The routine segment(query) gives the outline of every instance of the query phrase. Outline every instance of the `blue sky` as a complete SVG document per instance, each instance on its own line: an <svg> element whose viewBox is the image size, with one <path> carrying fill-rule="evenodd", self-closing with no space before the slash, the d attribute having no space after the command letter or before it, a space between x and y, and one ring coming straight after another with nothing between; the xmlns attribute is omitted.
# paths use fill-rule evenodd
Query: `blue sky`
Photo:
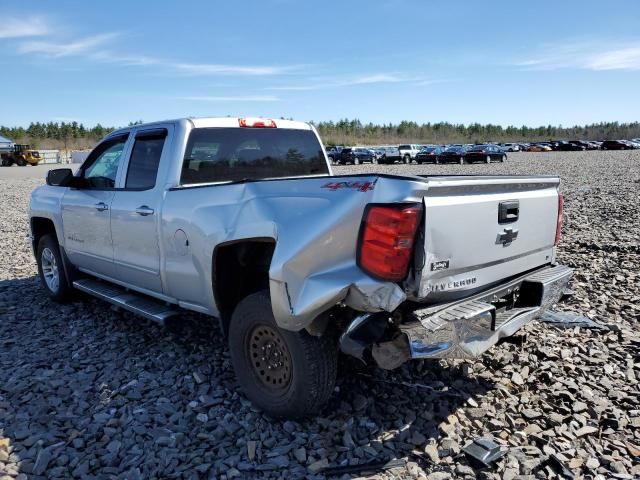
<svg viewBox="0 0 640 480"><path fill-rule="evenodd" d="M138 119L148 121L186 116L257 115L320 121L353 118L379 123L398 122L404 119L420 122L491 123L506 125L570 125L604 121L640 121L640 1L471 1L351 0L314 2L301 0L146 2L112 0L105 3L59 0L55 2L12 0L0 2L0 125L26 125L31 121L68 121L119 126Z"/></svg>

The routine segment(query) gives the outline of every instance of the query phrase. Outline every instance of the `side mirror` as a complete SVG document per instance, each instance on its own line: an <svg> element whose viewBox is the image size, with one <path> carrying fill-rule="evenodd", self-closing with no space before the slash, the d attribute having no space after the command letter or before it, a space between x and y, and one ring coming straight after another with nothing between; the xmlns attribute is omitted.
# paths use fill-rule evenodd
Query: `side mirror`
<svg viewBox="0 0 640 480"><path fill-rule="evenodd" d="M70 181L73 177L73 173L71 169L67 168L63 168L59 169L53 169L48 171L46 179L46 184L52 186L59 186L64 187L69 186Z"/></svg>

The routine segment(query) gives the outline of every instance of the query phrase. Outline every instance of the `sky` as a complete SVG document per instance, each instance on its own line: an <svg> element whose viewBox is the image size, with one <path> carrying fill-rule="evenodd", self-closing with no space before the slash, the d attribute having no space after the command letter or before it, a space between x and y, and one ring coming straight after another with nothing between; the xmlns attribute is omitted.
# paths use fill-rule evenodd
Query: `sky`
<svg viewBox="0 0 640 480"><path fill-rule="evenodd" d="M121 126L137 120L151 121L190 116L240 116L289 117L310 122L357 118L363 122L394 123L406 120L419 122L486 123L506 125L573 125L604 121L640 121L640 1L502 1L350 0L313 2L305 0L181 1L68 1L1 0L0 5L0 126L26 126L33 121L77 121L89 125Z"/></svg>

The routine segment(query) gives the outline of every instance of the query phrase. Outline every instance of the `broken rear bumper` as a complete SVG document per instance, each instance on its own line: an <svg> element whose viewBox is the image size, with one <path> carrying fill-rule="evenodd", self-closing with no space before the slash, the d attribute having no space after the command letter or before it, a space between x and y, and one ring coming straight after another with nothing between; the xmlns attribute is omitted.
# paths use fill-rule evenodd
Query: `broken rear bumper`
<svg viewBox="0 0 640 480"><path fill-rule="evenodd" d="M469 359L478 357L501 339L512 335L524 325L540 315L553 304L560 300L573 273L573 269L558 265L542 269L455 303L404 312L402 321L397 324L397 331L391 340L375 342L370 345L371 354L376 363L383 368L395 368L410 359L441 358ZM356 331L365 323L359 316L359 325L346 331L342 339L343 349L357 336Z"/></svg>

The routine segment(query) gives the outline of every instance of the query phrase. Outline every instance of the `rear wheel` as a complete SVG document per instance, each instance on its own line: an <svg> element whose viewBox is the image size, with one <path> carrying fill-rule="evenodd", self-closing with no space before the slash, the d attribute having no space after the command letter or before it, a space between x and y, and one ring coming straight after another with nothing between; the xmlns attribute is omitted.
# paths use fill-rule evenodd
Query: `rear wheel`
<svg viewBox="0 0 640 480"><path fill-rule="evenodd" d="M360 163L360 161L358 157L354 157L353 162L354 165L359 165Z"/></svg>
<svg viewBox="0 0 640 480"><path fill-rule="evenodd" d="M274 319L268 290L249 295L240 302L233 313L229 330L229 347L233 365L240 387L251 402L268 414L275 417L297 418L317 412L330 396L333 390L337 374L337 346L330 334L319 337L312 336L305 331L293 332L279 328Z"/></svg>
<svg viewBox="0 0 640 480"><path fill-rule="evenodd" d="M461 156L459 160L459 164L462 165L464 164L464 158Z"/></svg>
<svg viewBox="0 0 640 480"><path fill-rule="evenodd" d="M23 167L27 165L27 163L25 159L19 158L17 161L18 166L19 166Z"/></svg>
<svg viewBox="0 0 640 480"><path fill-rule="evenodd" d="M487 164L491 163L491 159L490 155L487 155L485 161Z"/></svg>
<svg viewBox="0 0 640 480"><path fill-rule="evenodd" d="M502 164L506 159L506 155L502 155L500 161Z"/></svg>
<svg viewBox="0 0 640 480"><path fill-rule="evenodd" d="M411 159L410 155L406 154L408 155L405 155L403 159L405 164L409 164L411 163Z"/></svg>
<svg viewBox="0 0 640 480"><path fill-rule="evenodd" d="M42 284L50 298L57 302L63 302L69 299L73 290L64 272L64 267L57 240L54 235L49 234L43 236L38 243L36 258L37 261L38 271Z"/></svg>

